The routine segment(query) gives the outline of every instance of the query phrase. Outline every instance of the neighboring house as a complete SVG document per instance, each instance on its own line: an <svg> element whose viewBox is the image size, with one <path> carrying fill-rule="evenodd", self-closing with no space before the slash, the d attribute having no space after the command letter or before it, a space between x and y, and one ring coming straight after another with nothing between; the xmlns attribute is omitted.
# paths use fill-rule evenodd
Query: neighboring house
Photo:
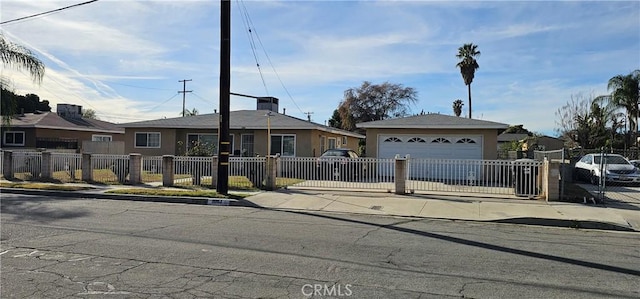
<svg viewBox="0 0 640 299"><path fill-rule="evenodd" d="M544 135L542 136L529 136L526 134L504 133L498 136L498 149L500 150L503 144L507 144L511 142L515 141L519 143L526 143L527 144L526 148L531 150L549 151L563 149L564 147L564 141L561 139Z"/></svg>
<svg viewBox="0 0 640 299"><path fill-rule="evenodd" d="M270 130L271 140L271 155L279 154L283 156L310 157L317 157L329 148L349 148L357 150L359 141L365 137L362 135L318 124L276 112L278 109L277 104L262 105L258 102L258 110L249 110L231 111L229 121L232 156L265 156L267 152L267 137ZM197 141L216 146L213 153L217 155L219 118L218 113L119 124L125 131L125 148L127 152L153 156L164 155L183 155L193 143Z"/></svg>
<svg viewBox="0 0 640 299"><path fill-rule="evenodd" d="M496 143L498 134L510 126L502 123L437 114L428 114L408 117L360 123L355 126L366 130L366 151L369 156L380 158L394 158L397 154L403 157L409 155L413 158L458 159L497 159Z"/></svg>
<svg viewBox="0 0 640 299"><path fill-rule="evenodd" d="M18 114L12 117L9 125L3 124L1 129L2 135L2 149L55 149L80 150L83 143L94 141L105 142L122 142L124 138L124 130L115 124L98 120L81 118L81 106L64 104L59 104L56 112L42 112Z"/></svg>

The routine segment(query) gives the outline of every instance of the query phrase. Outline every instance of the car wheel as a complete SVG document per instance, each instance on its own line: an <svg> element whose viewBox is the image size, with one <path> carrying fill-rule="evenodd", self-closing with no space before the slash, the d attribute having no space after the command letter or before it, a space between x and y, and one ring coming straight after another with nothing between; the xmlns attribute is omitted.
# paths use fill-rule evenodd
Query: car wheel
<svg viewBox="0 0 640 299"><path fill-rule="evenodd" d="M591 173L590 178L590 183L594 185L599 185L599 177L597 176L593 173Z"/></svg>

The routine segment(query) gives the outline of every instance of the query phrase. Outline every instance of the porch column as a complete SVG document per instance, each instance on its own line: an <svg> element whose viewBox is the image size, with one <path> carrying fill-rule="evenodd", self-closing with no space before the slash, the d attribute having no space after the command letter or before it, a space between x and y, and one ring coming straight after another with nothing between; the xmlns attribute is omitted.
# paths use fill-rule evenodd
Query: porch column
<svg viewBox="0 0 640 299"><path fill-rule="evenodd" d="M166 155L162 156L162 178L163 186L168 187L173 186L174 182L174 175L175 171L174 160L174 156L172 155Z"/></svg>
<svg viewBox="0 0 640 299"><path fill-rule="evenodd" d="M406 194L406 190L407 164L407 159L396 156L395 161L395 173L394 177L395 187L395 193L401 195Z"/></svg>
<svg viewBox="0 0 640 299"><path fill-rule="evenodd" d="M269 156L266 158L266 162L265 185L265 189L270 191L276 189L276 183L277 169L278 157L274 156Z"/></svg>
<svg viewBox="0 0 640 299"><path fill-rule="evenodd" d="M49 152L45 151L41 153L42 162L41 167L41 178L46 179L52 179L52 171L53 167L52 160L52 156L51 152Z"/></svg>
<svg viewBox="0 0 640 299"><path fill-rule="evenodd" d="M138 153L131 153L129 156L129 180L130 184L141 184L142 182L142 155Z"/></svg>
<svg viewBox="0 0 640 299"><path fill-rule="evenodd" d="M90 182L93 181L93 172L91 160L91 154L87 153L83 153L82 156L82 180L86 182Z"/></svg>
<svg viewBox="0 0 640 299"><path fill-rule="evenodd" d="M3 170L3 177L6 179L11 179L14 177L13 166L13 152L11 151L3 151L3 166L2 164Z"/></svg>

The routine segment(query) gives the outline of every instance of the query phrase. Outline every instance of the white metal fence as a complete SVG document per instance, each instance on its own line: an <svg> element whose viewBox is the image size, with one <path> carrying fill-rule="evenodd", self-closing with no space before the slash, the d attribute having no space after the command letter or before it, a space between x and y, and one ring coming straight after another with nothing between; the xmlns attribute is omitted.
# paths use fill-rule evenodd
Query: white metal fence
<svg viewBox="0 0 640 299"><path fill-rule="evenodd" d="M359 159L332 159L324 160L316 158L298 157L280 157L278 161L277 172L278 179L283 185L292 187L309 188L347 189L352 190L371 190L373 189L389 191L394 190L394 178L393 174L395 165L393 159L358 158Z"/></svg>
<svg viewBox="0 0 640 299"><path fill-rule="evenodd" d="M213 157L176 156L174 159L174 184L183 186L196 185L198 186L203 185L212 185Z"/></svg>
<svg viewBox="0 0 640 299"><path fill-rule="evenodd" d="M34 180L40 178L41 169L42 157L40 152L32 152L23 151L19 152L13 152L12 167L14 172L14 176L16 179L29 180Z"/></svg>
<svg viewBox="0 0 640 299"><path fill-rule="evenodd" d="M516 170L513 162L501 160L462 160L440 159L410 159L408 163L409 175L408 173L409 180L407 186L410 191L435 191L444 192L500 194L511 195L516 193L514 187L514 175ZM538 184L533 184L534 177L527 182L528 191L526 195L537 195L537 188ZM518 177L524 179L524 177Z"/></svg>
<svg viewBox="0 0 640 299"><path fill-rule="evenodd" d="M129 173L129 155L115 155L93 154L91 157L91 164L93 171L93 181L95 182L108 184L111 183L124 183Z"/></svg>
<svg viewBox="0 0 640 299"><path fill-rule="evenodd" d="M64 182L70 182L82 179L81 172L82 174L82 154L70 153L60 153L54 152L51 154L52 164L52 178Z"/></svg>
<svg viewBox="0 0 640 299"><path fill-rule="evenodd" d="M407 159L405 183L406 191L417 192L478 193L512 195L534 197L541 194L542 168L543 162L534 160L518 160L514 161L494 160ZM279 157L276 168L276 186L280 187L361 190L374 190L395 191L395 159L358 158L354 159L324 159L309 157ZM174 184L180 186L211 186L216 178L216 159L211 157L173 156ZM229 157L229 187L236 189L254 189L264 187L267 169L266 157ZM92 178L94 182L105 183L125 183L129 173L129 155L109 155L91 154ZM71 153L51 153L52 178L61 181L72 181L82 179L82 155ZM13 152L12 163L14 178L28 180L38 179L42 170L42 152ZM144 156L142 160L142 181L146 183L151 182L163 182L163 156Z"/></svg>

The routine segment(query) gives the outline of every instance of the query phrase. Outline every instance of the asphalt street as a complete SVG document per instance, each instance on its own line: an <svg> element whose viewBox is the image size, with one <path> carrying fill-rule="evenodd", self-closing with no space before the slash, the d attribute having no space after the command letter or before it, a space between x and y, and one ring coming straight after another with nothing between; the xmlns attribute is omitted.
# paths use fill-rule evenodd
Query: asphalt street
<svg viewBox="0 0 640 299"><path fill-rule="evenodd" d="M0 250L2 298L301 298L309 297L398 298L640 298L640 234L632 233L475 222L385 217L381 216L310 212L146 202L62 198L22 195L2 194Z"/></svg>

